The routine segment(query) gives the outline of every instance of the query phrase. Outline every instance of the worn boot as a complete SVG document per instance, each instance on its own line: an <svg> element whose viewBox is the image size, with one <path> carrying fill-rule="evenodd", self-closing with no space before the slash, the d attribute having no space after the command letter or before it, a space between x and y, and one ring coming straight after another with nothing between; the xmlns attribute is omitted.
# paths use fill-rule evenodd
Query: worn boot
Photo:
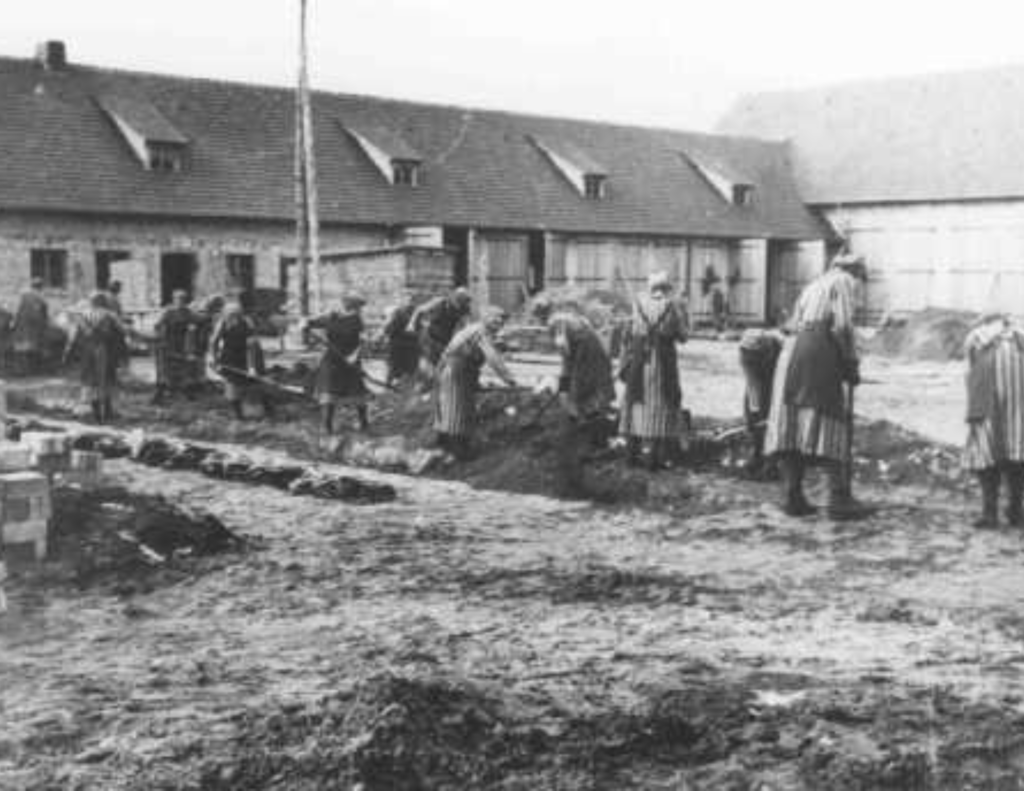
<svg viewBox="0 0 1024 791"><path fill-rule="evenodd" d="M982 514L974 523L975 528L990 529L998 528L998 505L1000 482L1000 474L997 468L993 467L982 470L977 473L982 493Z"/></svg>
<svg viewBox="0 0 1024 791"><path fill-rule="evenodd" d="M1006 476L1008 487L1008 501L1006 515L1008 524L1013 527L1019 527L1024 526L1024 510L1022 506L1024 499L1024 464L1012 463L1006 468Z"/></svg>
<svg viewBox="0 0 1024 791"><path fill-rule="evenodd" d="M797 453L786 453L779 456L779 464L784 485L785 495L784 511L791 516L805 516L815 513L817 509L807 501L803 491L804 465L802 457Z"/></svg>
<svg viewBox="0 0 1024 791"><path fill-rule="evenodd" d="M847 521L863 519L871 515L874 509L854 498L844 475L842 465L834 463L828 470L829 490L827 511L830 519L838 521Z"/></svg>
<svg viewBox="0 0 1024 791"><path fill-rule="evenodd" d="M104 422L104 415L102 406L102 402L98 399L92 400L90 405L94 421L98 424L102 425Z"/></svg>
<svg viewBox="0 0 1024 791"><path fill-rule="evenodd" d="M357 418L359 430L364 432L369 429L368 408L366 405L359 405L357 408Z"/></svg>

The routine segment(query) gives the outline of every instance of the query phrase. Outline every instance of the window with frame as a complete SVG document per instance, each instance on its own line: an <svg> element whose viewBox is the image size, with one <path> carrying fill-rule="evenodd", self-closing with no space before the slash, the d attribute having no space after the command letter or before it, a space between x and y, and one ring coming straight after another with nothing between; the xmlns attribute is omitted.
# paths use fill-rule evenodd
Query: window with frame
<svg viewBox="0 0 1024 791"><path fill-rule="evenodd" d="M100 289L104 289L108 288L111 278L111 264L119 261L128 260L131 254L125 250L114 250L104 249L95 251L95 277L96 287Z"/></svg>
<svg viewBox="0 0 1024 791"><path fill-rule="evenodd" d="M149 142L147 146L149 160L148 165L150 170L162 172L177 172L183 170L183 149L179 146Z"/></svg>
<svg viewBox="0 0 1024 791"><path fill-rule="evenodd" d="M54 248L35 248L30 251L30 275L33 280L40 280L45 288L52 289L63 289L67 287L67 265L68 261L67 250Z"/></svg>
<svg viewBox="0 0 1024 791"><path fill-rule="evenodd" d="M734 184L732 188L734 206L750 206L753 202L753 194L754 190L753 185L747 184Z"/></svg>
<svg viewBox="0 0 1024 791"><path fill-rule="evenodd" d="M394 185L417 186L418 182L418 163L411 160L393 160L392 165L393 178L392 180Z"/></svg>
<svg viewBox="0 0 1024 791"><path fill-rule="evenodd" d="M584 195L587 199L594 200L600 200L604 198L606 193L606 177L601 174L586 174L584 177Z"/></svg>

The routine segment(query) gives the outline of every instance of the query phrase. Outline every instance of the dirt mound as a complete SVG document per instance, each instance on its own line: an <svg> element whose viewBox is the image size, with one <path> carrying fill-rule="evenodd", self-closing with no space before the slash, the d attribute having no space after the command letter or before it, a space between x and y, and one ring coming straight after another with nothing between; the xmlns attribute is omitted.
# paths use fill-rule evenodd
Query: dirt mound
<svg viewBox="0 0 1024 791"><path fill-rule="evenodd" d="M978 314L967 312L930 308L899 319L891 318L886 321L867 345L868 351L885 356L927 361L940 361L962 359L964 339Z"/></svg>
<svg viewBox="0 0 1024 791"><path fill-rule="evenodd" d="M948 490L961 490L972 485L969 474L961 467L961 453L959 449L934 442L887 420L857 422L854 442L855 452L854 465L858 479L896 485L919 485Z"/></svg>
<svg viewBox="0 0 1024 791"><path fill-rule="evenodd" d="M118 590L144 580L152 581L161 574L175 578L195 570L194 561L205 557L243 550L248 544L210 514L186 512L159 497L131 494L119 487L92 491L57 488L54 492L54 513L51 523L49 561L42 567L34 567L27 573L42 575L44 583L69 583L79 588L112 587Z"/></svg>

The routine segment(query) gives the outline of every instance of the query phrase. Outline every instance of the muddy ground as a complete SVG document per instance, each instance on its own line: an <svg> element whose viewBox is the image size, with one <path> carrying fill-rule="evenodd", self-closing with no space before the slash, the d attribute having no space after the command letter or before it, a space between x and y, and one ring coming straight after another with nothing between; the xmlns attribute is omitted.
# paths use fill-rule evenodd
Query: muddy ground
<svg viewBox="0 0 1024 791"><path fill-rule="evenodd" d="M1024 787L1023 533L971 529L971 510L952 450L866 414L857 490L882 508L860 524L788 518L774 505L775 487L716 466L635 477L645 488L644 508L628 496L603 505L443 480L362 470L348 472L396 486L397 501L372 505L341 504L119 460L109 465L112 481L143 502L156 495L198 520L215 519L234 539L207 556L184 553L134 570L130 587L76 579L61 552L42 570L19 566L9 587L13 609L0 623L0 788L25 789L659 789L1014 789ZM259 443L305 456L314 444L245 424L173 411L149 419L169 433ZM724 354L706 356L700 383L706 393L734 387ZM128 401L120 425L136 422ZM538 466L546 454L518 451Z"/></svg>

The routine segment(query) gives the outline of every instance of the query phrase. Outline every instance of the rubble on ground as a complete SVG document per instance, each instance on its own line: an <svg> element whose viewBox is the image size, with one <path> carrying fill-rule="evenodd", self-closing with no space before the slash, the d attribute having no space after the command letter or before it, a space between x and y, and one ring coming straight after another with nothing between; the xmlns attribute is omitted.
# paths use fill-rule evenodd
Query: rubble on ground
<svg viewBox="0 0 1024 791"><path fill-rule="evenodd" d="M978 319L978 314L969 312L934 308L930 308L903 316L886 318L866 346L869 351L879 355L917 361L941 361L962 359L964 340L972 325Z"/></svg>

